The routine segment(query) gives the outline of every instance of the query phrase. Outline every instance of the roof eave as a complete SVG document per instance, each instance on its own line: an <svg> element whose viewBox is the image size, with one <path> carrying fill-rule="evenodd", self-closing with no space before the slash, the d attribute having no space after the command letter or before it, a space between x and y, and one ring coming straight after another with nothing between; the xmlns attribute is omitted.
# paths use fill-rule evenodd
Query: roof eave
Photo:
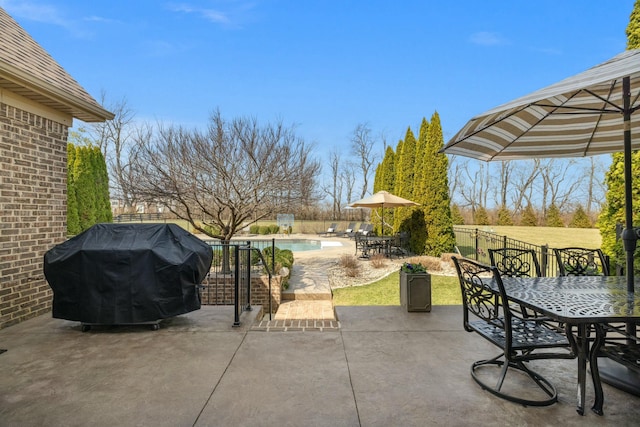
<svg viewBox="0 0 640 427"><path fill-rule="evenodd" d="M9 64L0 61L0 74L4 78L34 93L47 98L54 102L69 109L73 117L86 122L102 122L113 119L115 115L103 108L96 102L90 102L73 95L60 89Z"/></svg>

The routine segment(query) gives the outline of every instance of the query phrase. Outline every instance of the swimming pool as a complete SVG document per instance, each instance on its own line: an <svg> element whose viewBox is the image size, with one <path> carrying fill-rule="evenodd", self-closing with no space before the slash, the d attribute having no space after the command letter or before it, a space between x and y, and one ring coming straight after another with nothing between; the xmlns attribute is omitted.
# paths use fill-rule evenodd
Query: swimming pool
<svg viewBox="0 0 640 427"><path fill-rule="evenodd" d="M343 247L342 243L338 241L327 241L312 239L275 239L275 246L282 250L287 249L296 252L318 250L330 247ZM272 240L260 239L256 240L249 240L252 246L261 250L272 245ZM221 244L219 240L206 240L204 241L213 246ZM242 240L243 244L248 240ZM236 240L233 241L235 244Z"/></svg>
<svg viewBox="0 0 640 427"><path fill-rule="evenodd" d="M329 247L338 247L342 246L342 242L316 240L296 239L275 239L275 246L281 249L288 249L294 252L317 250ZM271 245L271 240L251 240L253 246L261 248Z"/></svg>

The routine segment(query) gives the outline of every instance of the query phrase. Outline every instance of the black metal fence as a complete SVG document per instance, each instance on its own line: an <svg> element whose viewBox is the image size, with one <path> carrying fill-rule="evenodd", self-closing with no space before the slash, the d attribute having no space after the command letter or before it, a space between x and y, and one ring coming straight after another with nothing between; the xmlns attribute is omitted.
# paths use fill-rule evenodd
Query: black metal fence
<svg viewBox="0 0 640 427"><path fill-rule="evenodd" d="M226 244L216 240L207 241L212 248L213 254L212 268L201 286L201 299L205 305L234 305L234 326L240 326L240 315L245 311L250 311L252 298L251 293L251 278L267 273L268 277L269 312L271 315L271 285L273 262L265 260L262 254L262 248L254 247L250 241Z"/></svg>
<svg viewBox="0 0 640 427"><path fill-rule="evenodd" d="M464 257L471 258L486 264L490 263L488 249L497 249L503 247L510 247L522 249L531 249L535 251L540 263L541 271L543 276L553 277L558 275L558 265L552 250L546 245L541 246L510 238L506 236L473 228L454 227L454 231L456 238L456 247L458 252Z"/></svg>
<svg viewBox="0 0 640 427"><path fill-rule="evenodd" d="M113 222L117 223L124 222L134 222L157 221L166 219L165 214L161 213L129 213L127 214L119 214L113 218Z"/></svg>

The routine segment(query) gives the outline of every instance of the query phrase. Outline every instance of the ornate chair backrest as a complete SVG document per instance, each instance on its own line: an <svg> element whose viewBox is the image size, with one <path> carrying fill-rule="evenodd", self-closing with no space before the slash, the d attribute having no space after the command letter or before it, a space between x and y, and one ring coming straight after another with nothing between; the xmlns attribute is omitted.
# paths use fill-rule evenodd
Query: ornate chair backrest
<svg viewBox="0 0 640 427"><path fill-rule="evenodd" d="M504 329L508 344L511 340L511 312L507 303L505 308L499 301L506 301L506 293L498 270L494 267L485 265L466 258L453 257L462 292L464 330L470 331L474 330L469 327L469 313L494 326ZM500 293L496 294L490 283L494 283Z"/></svg>
<svg viewBox="0 0 640 427"><path fill-rule="evenodd" d="M489 253L491 264L497 268L502 276L513 277L541 277L541 272L540 265L537 258L536 252L532 249L512 248L507 247L496 249L489 249Z"/></svg>
<svg viewBox="0 0 640 427"><path fill-rule="evenodd" d="M603 252L599 249L593 249L573 247L567 248L558 248L554 250L558 265L560 276L609 276L608 266Z"/></svg>

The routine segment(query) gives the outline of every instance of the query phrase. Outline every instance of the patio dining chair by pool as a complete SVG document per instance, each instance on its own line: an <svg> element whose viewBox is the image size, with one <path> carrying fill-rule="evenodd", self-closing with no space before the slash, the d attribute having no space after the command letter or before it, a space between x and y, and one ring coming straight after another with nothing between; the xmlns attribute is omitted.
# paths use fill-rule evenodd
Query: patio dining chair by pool
<svg viewBox="0 0 640 427"><path fill-rule="evenodd" d="M608 264L604 255L600 249L594 249L575 247L568 247L566 248L556 248L554 251L558 265L559 275L562 276L609 276L609 271Z"/></svg>
<svg viewBox="0 0 640 427"><path fill-rule="evenodd" d="M491 359L481 360L473 363L471 369L472 378L485 390L503 399L528 406L545 406L557 402L557 390L552 383L528 367L526 362L542 359L570 359L576 356L565 335L554 330L535 318L526 318L519 316L511 310L499 270L495 267L486 265L464 258L453 257L462 292L463 312L463 326L466 331L475 332L502 350L499 354ZM508 372L524 374L533 381L530 385L521 383L522 375L510 376L514 381L506 381Z"/></svg>
<svg viewBox="0 0 640 427"><path fill-rule="evenodd" d="M405 231L399 232L394 235L390 245L390 256L397 255L395 256L401 257L408 256L410 252L409 251L409 233Z"/></svg>

